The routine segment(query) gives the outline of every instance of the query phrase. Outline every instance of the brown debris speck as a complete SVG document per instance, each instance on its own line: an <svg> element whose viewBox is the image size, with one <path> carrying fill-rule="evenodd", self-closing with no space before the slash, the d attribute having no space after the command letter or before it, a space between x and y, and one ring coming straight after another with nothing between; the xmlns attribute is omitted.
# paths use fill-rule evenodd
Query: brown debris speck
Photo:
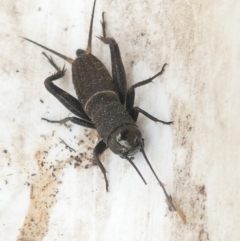
<svg viewBox="0 0 240 241"><path fill-rule="evenodd" d="M77 167L81 165L79 163L75 163L74 166L75 169Z"/></svg>
<svg viewBox="0 0 240 241"><path fill-rule="evenodd" d="M75 156L74 160L77 162L82 163L82 160L78 157L80 156Z"/></svg>

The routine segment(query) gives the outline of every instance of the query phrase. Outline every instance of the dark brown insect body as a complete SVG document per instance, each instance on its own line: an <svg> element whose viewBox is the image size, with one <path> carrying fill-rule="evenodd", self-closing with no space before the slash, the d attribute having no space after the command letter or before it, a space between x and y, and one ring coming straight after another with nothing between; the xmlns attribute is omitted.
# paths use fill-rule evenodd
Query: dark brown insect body
<svg viewBox="0 0 240 241"><path fill-rule="evenodd" d="M107 191L108 189L108 181L106 175L106 171L99 159L99 155L105 151L108 147L116 154L129 161L133 166L146 184L145 180L132 161L131 156L140 150L158 181L164 192L169 203L175 208L170 198L161 182L158 178L147 158L143 146L143 139L140 131L135 123L140 112L153 121L160 122L164 124L170 124L173 122L166 122L159 120L138 107L134 107L135 88L142 86L151 82L155 78L163 73L166 64L164 64L160 72L151 78L140 82L134 85L127 90L127 85L124 67L121 58L119 49L116 41L112 38L107 38L105 32L104 13L102 17L103 36L98 38L102 41L110 46L112 67L112 78L108 71L101 61L91 54L92 27L96 0L95 0L92 13L87 50L77 50L77 58L74 60L63 55L55 51L26 38L23 38L55 54L64 59L72 65L72 76L73 82L78 98L77 99L55 85L53 81L64 76L65 72L65 68L61 69L57 67L53 60L44 53L52 65L57 71L54 75L48 77L44 82L47 89L68 109L78 117L68 117L62 120L58 121L45 120L52 123L64 123L69 121L85 127L96 129L100 135L102 139L97 145L94 150L95 159L104 175Z"/></svg>
<svg viewBox="0 0 240 241"><path fill-rule="evenodd" d="M84 109L85 112L91 119L104 142L111 148L111 135L122 126L128 126L128 128L136 128L136 124L131 117L122 104L120 103L118 94L114 87L112 79L109 73L104 65L94 56L90 54L84 54L80 56L73 62L72 67L73 82L79 100ZM120 151L113 148L112 151L116 153L116 154L120 154Z"/></svg>

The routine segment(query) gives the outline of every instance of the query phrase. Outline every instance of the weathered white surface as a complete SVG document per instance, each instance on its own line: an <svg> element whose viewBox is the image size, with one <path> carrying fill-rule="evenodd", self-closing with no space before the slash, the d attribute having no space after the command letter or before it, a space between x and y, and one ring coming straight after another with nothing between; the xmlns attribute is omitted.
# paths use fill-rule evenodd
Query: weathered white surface
<svg viewBox="0 0 240 241"><path fill-rule="evenodd" d="M98 140L95 132L84 132L84 128L74 125L69 127L42 122L41 117L52 119L60 119L69 115L68 111L52 96L44 89L43 80L54 71L41 53L42 49L16 37L25 36L68 56L74 58L76 49L86 47L92 2L58 0L50 1L13 1L1 0L0 25L0 47L1 51L0 68L0 129L0 241L21 240L41 240L48 241L59 240L130 241L184 240L189 241L226 240L233 241L240 240L240 210L238 206L240 197L239 186L240 100L240 2L236 0L228 1L159 1L129 0L119 1L101 0L97 2L94 26L94 36L101 34L100 20L102 11L106 11L107 33L115 38L119 44L130 85L155 74L166 61L169 65L164 74L150 85L137 89L136 104L161 119L174 121L174 125L170 127L152 122L140 115L138 123L145 138L146 151L156 171L178 204L186 214L188 223L185 227L179 217L174 213L167 211L162 192L140 153L134 159L149 185L144 185L131 166L121 159L107 151L103 158L103 163L107 170L110 184L110 193L106 193L104 181L100 170L95 166L91 166L91 150L87 151L87 147L93 147ZM101 59L110 70L109 48L93 37L93 53ZM71 81L71 70L68 64L67 75L56 83L70 93L74 93ZM87 156L79 166L74 168L75 161L70 156L76 156L85 151ZM76 154L65 148L59 137L76 150ZM58 65L62 66L65 62L54 56Z"/></svg>

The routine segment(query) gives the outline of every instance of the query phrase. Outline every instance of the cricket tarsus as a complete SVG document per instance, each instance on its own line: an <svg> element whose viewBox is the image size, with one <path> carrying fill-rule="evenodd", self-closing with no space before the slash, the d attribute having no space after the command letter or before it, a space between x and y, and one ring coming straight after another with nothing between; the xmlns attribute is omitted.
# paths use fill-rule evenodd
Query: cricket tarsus
<svg viewBox="0 0 240 241"><path fill-rule="evenodd" d="M52 65L58 72L60 69L55 63L52 58L53 57L49 57L45 52L42 52L42 53L48 60L51 65Z"/></svg>

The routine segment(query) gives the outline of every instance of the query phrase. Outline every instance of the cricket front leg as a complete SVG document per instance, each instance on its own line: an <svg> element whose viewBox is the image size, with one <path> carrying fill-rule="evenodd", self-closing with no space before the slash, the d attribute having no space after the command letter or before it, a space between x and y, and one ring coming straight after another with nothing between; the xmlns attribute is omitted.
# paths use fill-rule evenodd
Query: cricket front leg
<svg viewBox="0 0 240 241"><path fill-rule="evenodd" d="M108 186L109 188L108 180L106 174L107 173L106 170L101 162L99 158L100 153L101 154L108 148L106 144L102 141L101 141L95 146L94 150L94 154L95 160L96 161L104 176L105 181L106 185L106 190L108 193Z"/></svg>
<svg viewBox="0 0 240 241"><path fill-rule="evenodd" d="M94 124L76 117L67 117L61 120L51 120L44 118L41 119L51 123L57 123L64 124L69 121L75 124L79 125L83 127L89 128L96 129L95 125Z"/></svg>

